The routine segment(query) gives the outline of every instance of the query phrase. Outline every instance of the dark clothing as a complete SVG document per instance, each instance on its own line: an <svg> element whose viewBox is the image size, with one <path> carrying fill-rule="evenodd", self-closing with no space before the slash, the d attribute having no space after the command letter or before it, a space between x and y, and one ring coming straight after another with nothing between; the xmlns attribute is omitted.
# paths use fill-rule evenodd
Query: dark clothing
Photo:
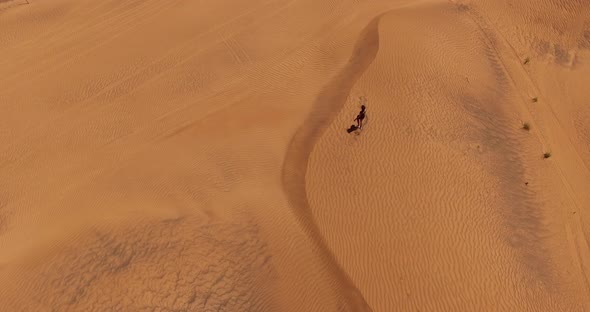
<svg viewBox="0 0 590 312"><path fill-rule="evenodd" d="M357 116L357 117L353 120L357 122L357 128L360 129L362 128L362 124L365 117L366 108L363 104L361 107L361 110Z"/></svg>
<svg viewBox="0 0 590 312"><path fill-rule="evenodd" d="M366 107L365 105L361 105L361 110L354 120L355 121L356 121L357 128L360 129L363 127L363 119L365 119L365 115ZM361 97L361 104L363 101L363 97Z"/></svg>

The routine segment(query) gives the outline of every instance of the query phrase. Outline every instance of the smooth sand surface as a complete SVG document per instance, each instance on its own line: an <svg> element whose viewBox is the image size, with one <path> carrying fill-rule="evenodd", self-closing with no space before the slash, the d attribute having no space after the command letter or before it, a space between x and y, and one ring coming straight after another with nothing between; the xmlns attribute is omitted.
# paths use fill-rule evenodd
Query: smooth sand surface
<svg viewBox="0 0 590 312"><path fill-rule="evenodd" d="M396 0L117 1L61 0L0 1L0 311L590 311L590 2L583 0L498 1ZM363 97L368 103L363 130L347 133Z"/></svg>

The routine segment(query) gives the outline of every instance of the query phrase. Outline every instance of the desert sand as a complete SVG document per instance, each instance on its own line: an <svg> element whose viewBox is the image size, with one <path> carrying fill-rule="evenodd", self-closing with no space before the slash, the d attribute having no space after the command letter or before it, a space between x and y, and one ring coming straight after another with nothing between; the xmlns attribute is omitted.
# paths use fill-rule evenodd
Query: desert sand
<svg viewBox="0 0 590 312"><path fill-rule="evenodd" d="M0 0L0 311L590 311L590 2L583 0L492 1L404 0L331 0L179 1ZM358 112L361 98L367 98L367 114L362 130L345 132Z"/></svg>

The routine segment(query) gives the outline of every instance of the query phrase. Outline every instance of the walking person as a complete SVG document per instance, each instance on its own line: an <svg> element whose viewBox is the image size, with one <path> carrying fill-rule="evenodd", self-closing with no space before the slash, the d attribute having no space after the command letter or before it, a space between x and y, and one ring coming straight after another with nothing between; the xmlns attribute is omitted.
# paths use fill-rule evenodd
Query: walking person
<svg viewBox="0 0 590 312"><path fill-rule="evenodd" d="M365 117L366 110L366 106L365 105L361 105L361 110L357 116L357 117L353 120L357 122L357 127L360 129L362 129L362 123Z"/></svg>

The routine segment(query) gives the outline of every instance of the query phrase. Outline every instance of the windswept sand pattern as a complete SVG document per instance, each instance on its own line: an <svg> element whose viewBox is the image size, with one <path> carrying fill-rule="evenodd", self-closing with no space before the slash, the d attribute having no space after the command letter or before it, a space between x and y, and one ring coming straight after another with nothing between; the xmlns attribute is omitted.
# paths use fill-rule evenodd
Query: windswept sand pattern
<svg viewBox="0 0 590 312"><path fill-rule="evenodd" d="M490 0L255 0L38 1L0 0L0 301L0 311L344 311L590 311L590 95L587 86L590 75L590 3L583 0L494 1ZM346 133L362 101L366 98L367 114L362 131Z"/></svg>
<svg viewBox="0 0 590 312"><path fill-rule="evenodd" d="M22 273L26 277L44 276L45 282L41 284L24 286L31 295L14 306L14 311L41 311L48 307L57 311L104 311L107 306L109 311L223 311L228 310L251 311L273 310L271 298L264 293L272 273L267 248L260 240L256 226L242 222L204 225L195 218L180 218L175 220L144 222L125 228L114 227L93 230L79 239L85 243L73 245L44 260L45 264L38 269ZM163 242L160 237L176 237ZM207 262L197 260L207 258Z"/></svg>

